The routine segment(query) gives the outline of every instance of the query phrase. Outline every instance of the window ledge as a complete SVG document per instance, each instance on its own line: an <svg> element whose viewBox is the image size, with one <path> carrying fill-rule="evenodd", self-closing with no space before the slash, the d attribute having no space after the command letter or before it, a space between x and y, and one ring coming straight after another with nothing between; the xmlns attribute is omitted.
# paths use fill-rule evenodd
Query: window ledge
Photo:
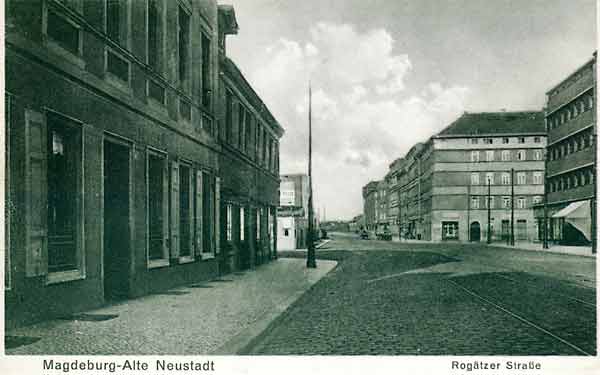
<svg viewBox="0 0 600 375"><path fill-rule="evenodd" d="M85 279L85 275L83 274L81 270L69 270L71 271L66 271L50 273L47 275L46 284L47 285L55 284L60 283Z"/></svg>
<svg viewBox="0 0 600 375"><path fill-rule="evenodd" d="M158 268L167 267L171 264L170 263L168 259L158 259L156 260L150 260L147 265L148 269Z"/></svg>
<svg viewBox="0 0 600 375"><path fill-rule="evenodd" d="M184 257L179 257L178 263L181 264L191 263L195 261L193 257L191 256L182 256Z"/></svg>
<svg viewBox="0 0 600 375"><path fill-rule="evenodd" d="M55 54L59 56L69 62L75 65L81 69L85 69L85 62L80 55L75 54L72 52L64 48L58 43L47 37L46 44L47 48Z"/></svg>
<svg viewBox="0 0 600 375"><path fill-rule="evenodd" d="M215 257L214 253L201 253L201 259L203 260L207 260L214 259Z"/></svg>

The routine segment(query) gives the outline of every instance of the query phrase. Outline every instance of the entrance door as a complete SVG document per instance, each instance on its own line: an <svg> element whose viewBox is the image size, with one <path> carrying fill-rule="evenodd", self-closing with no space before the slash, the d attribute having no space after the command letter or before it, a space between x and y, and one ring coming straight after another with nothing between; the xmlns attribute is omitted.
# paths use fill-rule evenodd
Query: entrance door
<svg viewBox="0 0 600 375"><path fill-rule="evenodd" d="M470 224L470 237L471 241L475 242L479 242L480 240L481 235L480 226L479 222L474 222Z"/></svg>
<svg viewBox="0 0 600 375"><path fill-rule="evenodd" d="M104 296L106 300L122 299L128 297L129 291L130 244L130 224L129 217L130 195L129 191L130 179L130 148L123 144L104 141L104 273Z"/></svg>

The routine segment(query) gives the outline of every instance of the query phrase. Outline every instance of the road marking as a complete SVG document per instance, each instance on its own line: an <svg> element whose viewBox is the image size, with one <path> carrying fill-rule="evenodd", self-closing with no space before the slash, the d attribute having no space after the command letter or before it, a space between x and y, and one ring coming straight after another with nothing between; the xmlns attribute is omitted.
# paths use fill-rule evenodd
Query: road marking
<svg viewBox="0 0 600 375"><path fill-rule="evenodd" d="M449 279L445 279L448 281L463 290L467 293L506 313L520 321L548 335L570 347L580 353L589 356L593 355L584 350L560 337L530 321L523 317L508 310L486 298L464 287L458 283Z"/></svg>

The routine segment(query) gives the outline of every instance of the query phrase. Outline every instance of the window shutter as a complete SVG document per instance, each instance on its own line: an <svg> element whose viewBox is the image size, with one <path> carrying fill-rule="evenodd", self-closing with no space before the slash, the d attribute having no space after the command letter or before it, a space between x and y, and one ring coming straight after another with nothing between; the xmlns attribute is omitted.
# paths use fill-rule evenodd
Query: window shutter
<svg viewBox="0 0 600 375"><path fill-rule="evenodd" d="M220 206L221 208L220 200L221 202L220 195L220 177L215 177L215 208L214 212L215 216L214 224L215 236L215 253L219 255L220 249L220 232L221 228L220 223Z"/></svg>
<svg viewBox="0 0 600 375"><path fill-rule="evenodd" d="M195 225L195 246L196 256L198 259L201 255L203 250L202 246L203 242L202 230L203 224L203 186L202 171L198 170L196 172L196 199L195 214L196 218Z"/></svg>
<svg viewBox="0 0 600 375"><path fill-rule="evenodd" d="M170 218L171 228L170 257L173 259L178 259L179 255L179 166L178 162L174 161L171 164L171 213Z"/></svg>
<svg viewBox="0 0 600 375"><path fill-rule="evenodd" d="M34 277L48 274L47 233L47 157L46 152L47 128L43 114L27 109L25 113L26 133L26 221L27 234L26 243L26 277Z"/></svg>

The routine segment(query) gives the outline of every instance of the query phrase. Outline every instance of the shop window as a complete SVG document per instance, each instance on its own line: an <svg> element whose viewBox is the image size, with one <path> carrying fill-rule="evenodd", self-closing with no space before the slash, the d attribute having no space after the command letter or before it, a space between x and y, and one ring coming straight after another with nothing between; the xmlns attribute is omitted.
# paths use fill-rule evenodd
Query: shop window
<svg viewBox="0 0 600 375"><path fill-rule="evenodd" d="M47 200L48 250L48 273L79 270L82 264L82 240L81 236L82 214L81 196L82 186L81 178L82 164L82 151L81 128L77 125L58 116L50 115L48 121L47 153L48 157L47 184ZM38 212L42 212L41 207Z"/></svg>
<svg viewBox="0 0 600 375"><path fill-rule="evenodd" d="M193 215L193 184L191 166L184 164L180 164L179 171L179 254L180 260L183 259L193 257L193 224L194 220Z"/></svg>
<svg viewBox="0 0 600 375"><path fill-rule="evenodd" d="M240 210L240 229L239 227L240 233L240 241L245 241L245 211L244 207L241 207Z"/></svg>
<svg viewBox="0 0 600 375"><path fill-rule="evenodd" d="M148 231L148 258L150 267L158 265L168 265L168 250L166 240L168 229L168 184L166 156L160 153L152 151L147 151L147 209Z"/></svg>
<svg viewBox="0 0 600 375"><path fill-rule="evenodd" d="M447 222L442 222L442 240L453 240L458 239L458 222L454 221L445 221Z"/></svg>
<svg viewBox="0 0 600 375"><path fill-rule="evenodd" d="M231 204L227 204L226 209L226 240L228 241L232 241L233 236L232 235L232 208Z"/></svg>

